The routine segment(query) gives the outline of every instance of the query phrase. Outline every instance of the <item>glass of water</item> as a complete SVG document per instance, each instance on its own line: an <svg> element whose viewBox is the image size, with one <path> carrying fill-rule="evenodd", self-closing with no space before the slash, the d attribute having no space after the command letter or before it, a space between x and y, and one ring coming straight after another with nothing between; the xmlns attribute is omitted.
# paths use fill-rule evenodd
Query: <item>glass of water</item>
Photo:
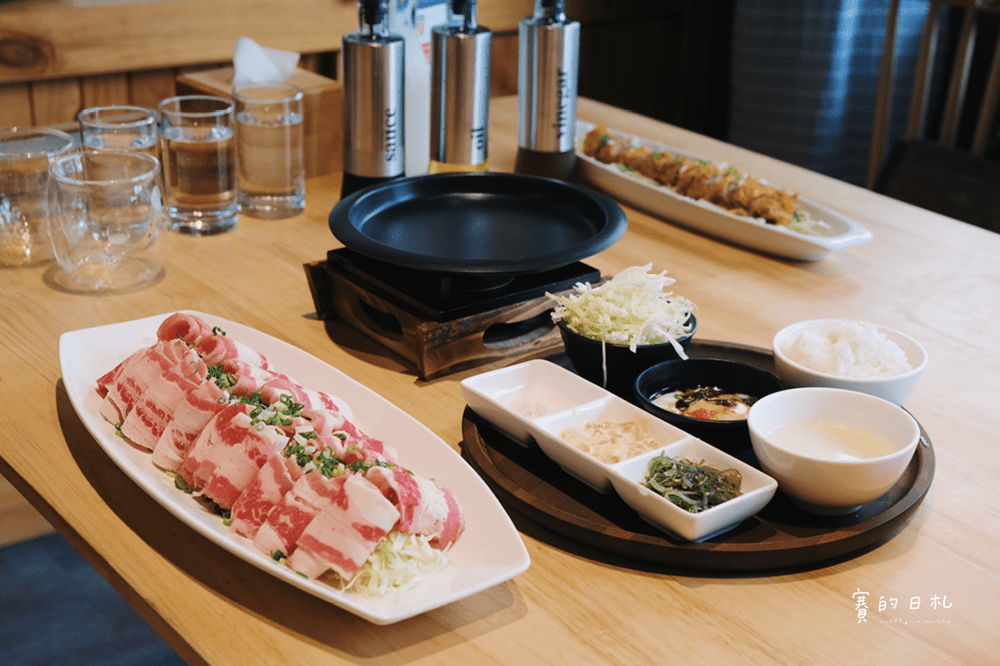
<svg viewBox="0 0 1000 666"><path fill-rule="evenodd" d="M160 103L161 127L160 137L165 195L170 230L193 235L215 234L235 229L238 218L238 206L236 196L236 152L235 147L233 101L218 97L198 95L168 98Z"/></svg>
<svg viewBox="0 0 1000 666"><path fill-rule="evenodd" d="M242 213L256 218L269 219L285 218L300 214L305 208L305 185L303 139L303 90L298 86L285 82L247 84L234 88L233 95L236 105L236 124L238 183L238 199Z"/></svg>
<svg viewBox="0 0 1000 666"><path fill-rule="evenodd" d="M85 109L77 115L81 130L81 142L84 149L95 150L130 151L142 152L154 157L159 157L157 112L152 109L134 106L104 106Z"/></svg>

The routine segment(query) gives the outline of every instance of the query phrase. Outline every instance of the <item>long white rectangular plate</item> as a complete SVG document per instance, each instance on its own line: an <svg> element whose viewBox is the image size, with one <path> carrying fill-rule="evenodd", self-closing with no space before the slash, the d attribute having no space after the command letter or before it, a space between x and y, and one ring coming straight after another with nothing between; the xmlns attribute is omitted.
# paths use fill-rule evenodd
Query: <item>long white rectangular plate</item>
<svg viewBox="0 0 1000 666"><path fill-rule="evenodd" d="M96 390L96 380L135 351L154 344L157 327L169 313L142 319L65 333L60 338L60 359L63 379L75 411L109 457L148 494L194 531L273 576L376 624L390 624L459 600L513 578L526 570L531 562L524 544L503 507L475 471L452 448L429 429L388 400L319 359L287 343L237 323L199 312L191 312L211 325L221 327L231 338L247 344L267 357L272 367L311 389L323 391L344 401L352 410L355 424L363 431L396 447L402 465L453 490L464 510L466 530L448 553L449 566L410 586L377 598L339 591L321 582L305 579L253 547L251 542L230 532L218 515L212 514L174 486L173 478L152 465L150 455L123 442L115 433L115 428L100 416L101 399Z"/></svg>
<svg viewBox="0 0 1000 666"><path fill-rule="evenodd" d="M807 234L752 218L737 216L712 203L683 196L619 164L606 164L584 154L580 148L583 139L595 126L579 120L576 126L577 155L580 173L590 183L634 206L700 232L758 251L800 261L815 261L823 258L833 250L839 250L871 240L874 234L853 221L800 195L797 200L801 208L815 220L821 220L827 224L822 234ZM646 146L653 150L684 155L701 161L704 157L610 129L609 134L629 140L636 146Z"/></svg>

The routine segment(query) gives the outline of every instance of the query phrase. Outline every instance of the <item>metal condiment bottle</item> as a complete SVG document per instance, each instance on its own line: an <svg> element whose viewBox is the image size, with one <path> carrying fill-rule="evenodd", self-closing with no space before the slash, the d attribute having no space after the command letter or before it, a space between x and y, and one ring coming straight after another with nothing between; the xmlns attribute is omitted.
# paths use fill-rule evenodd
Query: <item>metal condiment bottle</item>
<svg viewBox="0 0 1000 666"><path fill-rule="evenodd" d="M570 176L576 161L574 145L579 57L580 23L566 20L564 0L537 0L534 16L523 19L519 25L519 146L514 172L565 179Z"/></svg>
<svg viewBox="0 0 1000 666"><path fill-rule="evenodd" d="M404 59L405 43L402 37L389 34L387 24L388 0L359 0L359 31L343 36L344 172L341 199L369 185L403 177L405 169L404 134Z"/></svg>
<svg viewBox="0 0 1000 666"><path fill-rule="evenodd" d="M487 155L489 111L489 70L492 32L487 28L476 24L476 0L451 0L451 19L447 24L433 28L431 41L432 65L429 172L488 170Z"/></svg>

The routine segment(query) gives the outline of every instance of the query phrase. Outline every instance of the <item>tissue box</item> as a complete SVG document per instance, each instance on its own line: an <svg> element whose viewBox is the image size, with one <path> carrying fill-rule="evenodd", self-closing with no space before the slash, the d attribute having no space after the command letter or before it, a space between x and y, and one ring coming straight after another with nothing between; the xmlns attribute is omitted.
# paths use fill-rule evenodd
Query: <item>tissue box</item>
<svg viewBox="0 0 1000 666"><path fill-rule="evenodd" d="M340 82L306 70L298 69L288 81L297 85L303 89L304 153L306 176L311 177L341 172L343 168L343 91ZM233 69L229 67L197 72L180 74L176 79L177 95L206 94L231 98Z"/></svg>

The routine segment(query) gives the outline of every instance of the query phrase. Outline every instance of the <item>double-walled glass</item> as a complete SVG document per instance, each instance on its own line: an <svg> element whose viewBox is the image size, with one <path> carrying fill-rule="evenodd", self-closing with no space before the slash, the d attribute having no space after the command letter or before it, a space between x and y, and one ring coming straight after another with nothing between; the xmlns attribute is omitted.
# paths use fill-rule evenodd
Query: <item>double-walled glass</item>
<svg viewBox="0 0 1000 666"><path fill-rule="evenodd" d="M72 136L59 130L43 128L0 128L0 266L25 266L52 259L52 251L49 234L47 187L50 165L58 158L75 150L76 146Z"/></svg>
<svg viewBox="0 0 1000 666"><path fill-rule="evenodd" d="M65 156L51 165L49 189L50 230L53 250L62 272L56 280L69 289L86 291L127 289L152 280L161 273L164 245L160 238L165 228L165 218L159 186L160 163L156 158L137 152L88 151Z"/></svg>

